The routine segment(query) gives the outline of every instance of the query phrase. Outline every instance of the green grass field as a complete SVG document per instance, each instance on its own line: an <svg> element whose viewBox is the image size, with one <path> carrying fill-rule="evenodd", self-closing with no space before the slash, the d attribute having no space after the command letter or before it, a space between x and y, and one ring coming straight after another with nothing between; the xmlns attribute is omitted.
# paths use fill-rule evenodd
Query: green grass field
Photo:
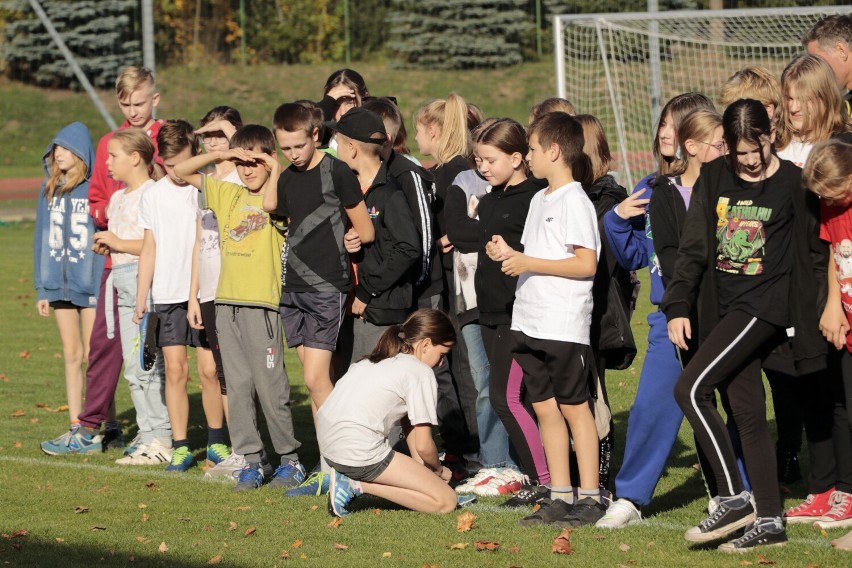
<svg viewBox="0 0 852 568"><path fill-rule="evenodd" d="M247 494L232 494L228 485L203 481L200 467L183 474L169 475L157 468L130 469L113 464L119 453L49 458L39 450L39 441L59 435L67 426L67 413L50 411L65 403L61 347L54 320L37 317L32 279L32 223L0 224L0 312L2 316L0 363L0 545L0 562L14 566L195 566L210 564L252 567L289 566L521 566L528 567L564 565L605 567L638 566L711 566L716 568L771 564L781 567L850 566L852 557L830 549L829 540L845 533L844 529L824 534L814 527L797 525L789 529L790 545L766 551L762 563L756 552L732 558L710 549L690 549L681 533L704 516L706 501L700 476L693 468L695 460L689 428L684 426L670 461L671 466L659 486L646 523L614 533L585 527L572 533L573 556L555 556L549 547L560 530L549 528L521 528L515 523L522 513L498 509L499 499L484 499L469 509L477 516L473 531L456 532L456 514L432 516L384 508L377 501L359 500L360 511L333 528L323 498L285 498L281 493L263 489ZM646 334L645 315L649 309L646 288L633 323L641 353L630 370L609 374L608 381L618 437L616 468L622 452L627 413L636 389ZM294 386L294 406L297 436L303 441L302 459L310 465L316 460L307 396L294 355L288 352L287 367ZM195 378L190 386L192 410L190 436L197 448L205 442L198 384ZM131 433L135 428L127 388L118 384L118 413ZM497 551L476 551L475 541L493 541L501 544ZM801 495L802 487L794 487L788 505ZM464 549L449 549L455 543L468 543Z"/></svg>

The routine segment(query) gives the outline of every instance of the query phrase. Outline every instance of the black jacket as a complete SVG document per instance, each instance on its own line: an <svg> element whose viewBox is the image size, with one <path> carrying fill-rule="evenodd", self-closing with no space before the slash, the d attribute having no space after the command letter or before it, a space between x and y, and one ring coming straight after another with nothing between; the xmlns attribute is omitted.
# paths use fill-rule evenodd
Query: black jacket
<svg viewBox="0 0 852 568"><path fill-rule="evenodd" d="M491 260L485 252L485 246L491 239L493 235L501 235L509 246L516 250L523 251L523 246L520 242L531 200L535 194L546 186L546 182L532 178L528 179L507 191L501 186L496 187L480 201L478 210L480 219L478 224L479 238L477 269L475 276L475 285L480 324L489 326L506 325L511 324L513 306L518 278L504 274L501 269L502 263Z"/></svg>
<svg viewBox="0 0 852 568"><path fill-rule="evenodd" d="M794 329L793 338L779 333L778 344L764 360L763 367L792 375L802 375L822 370L826 365L828 345L819 330L819 319L825 304L827 292L827 269L829 257L827 244L819 239L819 203L817 197L799 184L792 197L794 219L791 245L793 260L789 293L789 305L791 325ZM717 215L715 209L721 186L735 176L724 156L702 166L700 176L693 190L692 201L685 220L687 230L683 232L672 278L667 287L661 307L668 320L678 317L689 317L691 310L696 306L699 326L699 343L708 336L720 319L718 295L715 273ZM801 177L801 170L792 163L782 160L777 175Z"/></svg>
<svg viewBox="0 0 852 568"><path fill-rule="evenodd" d="M650 224L653 229L653 236L655 251L660 267L664 285L670 281L674 273L679 245L686 219L687 208L682 196L677 188L668 176L659 176L654 184L649 207Z"/></svg>
<svg viewBox="0 0 852 568"><path fill-rule="evenodd" d="M384 162L365 195L365 202L375 230L375 241L364 246L353 258L357 265L358 284L355 289L356 298L367 304L364 314L366 320L377 325L401 324L412 308L412 268L420 258L421 252L420 241L412 214L401 188L394 178L389 176Z"/></svg>
<svg viewBox="0 0 852 568"><path fill-rule="evenodd" d="M448 189L453 183L457 175L463 171L471 169L471 166L465 158L460 156L455 156L448 162L434 167L432 171L435 177L435 196L434 209L437 228L435 234L437 240L447 234L447 229L444 211L444 207L447 197ZM452 254L445 255L441 254L443 269L451 274L452 270Z"/></svg>

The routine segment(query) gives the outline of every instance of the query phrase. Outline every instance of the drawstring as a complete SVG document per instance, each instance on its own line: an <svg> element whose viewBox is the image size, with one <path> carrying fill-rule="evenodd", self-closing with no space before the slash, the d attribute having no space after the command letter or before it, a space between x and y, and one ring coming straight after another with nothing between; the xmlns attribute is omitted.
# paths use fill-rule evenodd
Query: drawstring
<svg viewBox="0 0 852 568"><path fill-rule="evenodd" d="M269 316L269 310L264 310L264 316L266 324L267 331L268 337L270 340L274 338L273 327L272 323Z"/></svg>

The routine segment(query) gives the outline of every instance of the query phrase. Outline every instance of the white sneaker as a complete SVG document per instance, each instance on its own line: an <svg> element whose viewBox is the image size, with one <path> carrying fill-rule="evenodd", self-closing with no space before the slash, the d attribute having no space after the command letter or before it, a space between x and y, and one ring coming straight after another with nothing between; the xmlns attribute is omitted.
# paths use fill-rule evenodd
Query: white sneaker
<svg viewBox="0 0 852 568"><path fill-rule="evenodd" d="M172 449L163 445L159 440L155 439L150 443L141 445L132 453L117 460L116 463L122 465L161 465L170 463L172 456Z"/></svg>
<svg viewBox="0 0 852 568"><path fill-rule="evenodd" d="M474 476L469 478L462 484L457 486L455 489L457 493L472 493L476 485L483 483L497 475L501 469L498 468L481 468Z"/></svg>
<svg viewBox="0 0 852 568"><path fill-rule="evenodd" d="M622 498L617 500L611 504L602 518L597 521L595 525L597 528L614 529L622 528L636 524L642 521L641 513L631 501Z"/></svg>
<svg viewBox="0 0 852 568"><path fill-rule="evenodd" d="M203 478L210 479L217 479L227 481L232 481L236 482L240 472L246 465L248 465L243 455L232 453L229 457L212 467L208 468Z"/></svg>
<svg viewBox="0 0 852 568"><path fill-rule="evenodd" d="M473 493L480 496L500 496L513 494L520 490L524 477L519 471L509 468L500 468L496 475L475 485L473 489Z"/></svg>

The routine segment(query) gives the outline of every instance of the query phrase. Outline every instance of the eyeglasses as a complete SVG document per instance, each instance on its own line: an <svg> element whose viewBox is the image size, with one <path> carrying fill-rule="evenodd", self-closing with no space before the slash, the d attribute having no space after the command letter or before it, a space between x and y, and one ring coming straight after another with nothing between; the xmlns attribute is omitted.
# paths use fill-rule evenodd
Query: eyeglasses
<svg viewBox="0 0 852 568"><path fill-rule="evenodd" d="M705 144L713 148L719 152L725 152L725 151L727 147L726 143L724 141L717 143L711 143L703 141L697 141L703 144Z"/></svg>

